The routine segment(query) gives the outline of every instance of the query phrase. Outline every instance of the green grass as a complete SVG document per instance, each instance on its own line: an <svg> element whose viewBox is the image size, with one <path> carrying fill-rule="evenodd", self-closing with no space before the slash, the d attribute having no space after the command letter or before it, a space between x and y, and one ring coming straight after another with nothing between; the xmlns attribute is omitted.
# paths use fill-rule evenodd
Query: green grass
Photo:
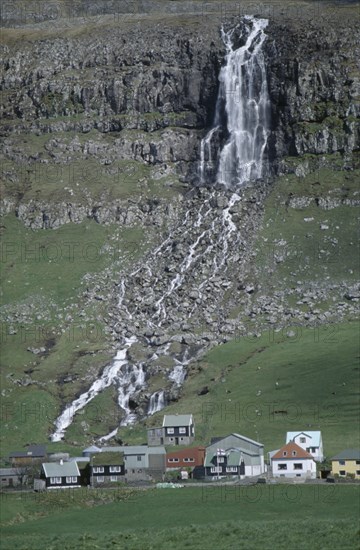
<svg viewBox="0 0 360 550"><path fill-rule="evenodd" d="M107 270L106 280L112 285L111 278L117 281L123 269L127 268L140 258L147 248L150 235L145 241L143 229L101 225L89 220L81 224L67 224L56 230L29 230L11 214L3 218L1 258L2 287L1 360L2 418L1 433L1 456L30 442L46 443L54 420L64 405L73 399L74 395L86 389L102 367L110 362L114 353L109 352L109 340L103 319L107 312L105 302L87 300L83 293L88 286L91 290L99 277ZM84 433L81 421L88 422L88 416L99 425L91 425L92 433L99 433L100 424L108 421L111 427L114 423L114 396L104 401L104 397L99 398L102 411L109 411L108 415L94 416L94 411L88 411L84 418L79 417L78 430L72 429L74 442L78 440ZM46 353L32 354L27 348L46 348ZM22 387L17 381L23 381L30 376L35 383ZM63 379L70 375L74 378L70 383L63 383ZM100 294L107 291L102 282Z"/></svg>
<svg viewBox="0 0 360 550"><path fill-rule="evenodd" d="M208 444L210 437L237 432L264 443L266 452L278 448L285 443L286 431L310 429L322 431L325 455L329 457L344 448L353 448L359 446L359 433L357 427L359 400L359 324L354 322L345 324L321 325L316 328L308 328L297 325L287 327L277 332L274 327L268 329L259 337L242 337L215 348L199 363L200 372L191 374L185 382L181 400L147 420L147 425L158 425L163 414L192 412L195 416L197 444ZM203 396L197 396L197 389L208 385L209 393ZM288 412L278 414L276 410ZM276 381L280 384L276 389Z"/></svg>
<svg viewBox="0 0 360 550"><path fill-rule="evenodd" d="M294 486L258 487L203 487L178 490L152 490L132 493L124 498L122 489L112 493L112 498L119 501L102 504L107 498L99 493L94 499L89 492L78 497L73 490L66 499L65 494L8 496L2 502L3 513L2 546L5 550L45 548L59 549L84 548L181 549L185 547L247 549L268 548L306 549L310 547L317 549L355 549L357 545L359 500L359 488L354 486Z"/></svg>

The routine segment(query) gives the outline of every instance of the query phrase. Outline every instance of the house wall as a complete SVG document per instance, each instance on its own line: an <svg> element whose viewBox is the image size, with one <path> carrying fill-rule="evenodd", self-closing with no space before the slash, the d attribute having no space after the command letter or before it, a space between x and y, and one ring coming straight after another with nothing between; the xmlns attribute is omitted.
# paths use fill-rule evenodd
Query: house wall
<svg viewBox="0 0 360 550"><path fill-rule="evenodd" d="M80 480L79 476L74 476L72 477L77 477L77 481L69 483L65 480L67 476L62 476L61 479L61 484L55 484L51 485L50 478L46 478L45 483L46 481L46 489L50 489L71 488L80 487ZM59 477L61 476L57 476L55 477Z"/></svg>
<svg viewBox="0 0 360 550"><path fill-rule="evenodd" d="M332 461L332 474L338 474L339 476L343 476L347 474L355 474L355 479L360 479L360 461L352 460L344 460L345 464L341 464L340 461ZM344 474L340 474L340 472L344 472L343 471L347 472Z"/></svg>
<svg viewBox="0 0 360 550"><path fill-rule="evenodd" d="M285 460L272 460L272 472L274 477L287 477L285 478L303 477L316 478L316 464L314 460L306 459L296 459L292 460L289 459ZM294 464L302 464L302 469L298 470L294 468ZM282 465L286 465L287 469L286 470L280 469Z"/></svg>
<svg viewBox="0 0 360 550"><path fill-rule="evenodd" d="M149 469L152 469L156 471L160 471L164 472L166 467L166 457L165 453L163 454L153 454L149 453L148 458L148 465Z"/></svg>
<svg viewBox="0 0 360 550"><path fill-rule="evenodd" d="M125 469L136 469L147 468L148 466L148 458L147 454L138 454L130 455L125 454L124 459Z"/></svg>
<svg viewBox="0 0 360 550"><path fill-rule="evenodd" d="M243 453L243 457L245 464L245 476L252 476L259 475L265 472L264 452L263 447L260 447L240 437L240 438L233 435L230 435L210 445L206 449L207 452L216 452L216 449L221 448L225 450L232 447L240 449Z"/></svg>
<svg viewBox="0 0 360 550"><path fill-rule="evenodd" d="M303 434L299 434L298 436L294 438L294 442L303 449L308 452L313 456L316 461L323 461L324 457L323 454L322 441L320 438L320 445L319 447L315 446L315 448L311 438ZM306 440L305 442L301 442L301 438L302 438Z"/></svg>
<svg viewBox="0 0 360 550"><path fill-rule="evenodd" d="M0 478L0 486L3 487L15 487L21 484L18 476L16 475L2 475ZM23 484L26 484L27 480L27 476L24 476L23 480Z"/></svg>
<svg viewBox="0 0 360 550"><path fill-rule="evenodd" d="M164 436L163 428L152 428L147 430L147 442L149 446L158 446L163 445L164 439L163 440Z"/></svg>

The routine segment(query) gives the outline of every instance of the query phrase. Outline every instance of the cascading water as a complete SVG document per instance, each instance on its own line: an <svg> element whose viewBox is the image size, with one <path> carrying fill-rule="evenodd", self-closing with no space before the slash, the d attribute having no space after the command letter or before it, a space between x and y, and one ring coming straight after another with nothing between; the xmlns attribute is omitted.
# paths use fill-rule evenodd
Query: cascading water
<svg viewBox="0 0 360 550"><path fill-rule="evenodd" d="M246 33L246 41L244 45L234 50L234 43L236 28L226 32L222 28L222 37L227 50L226 61L220 72L219 78L220 84L214 122L214 126L201 142L200 178L203 184L206 179L206 167L208 163L210 172L213 168L213 160L211 156L211 142L219 127L219 121L226 119L227 141L218 151L218 163L216 181L228 187L235 187L260 178L264 176L266 171L265 152L269 133L270 105L266 75L266 70L262 47L266 37L264 30L268 24L268 20L251 17L245 17L244 22Z"/></svg>
<svg viewBox="0 0 360 550"><path fill-rule="evenodd" d="M165 395L163 389L152 394L150 398L149 406L147 414L150 416L162 410L165 406Z"/></svg>
<svg viewBox="0 0 360 550"><path fill-rule="evenodd" d="M209 304L209 296L221 302L222 290L232 283L224 280L225 286L219 285L219 277L226 278L232 263L242 245L242 236L234 212L241 207L241 189L231 193L213 190L195 207L191 199L184 204L183 216L177 225L173 227L165 239L121 279L118 297L118 320L114 326L118 333L122 330L131 334L135 327L161 328L169 340L165 345L157 344L157 353L151 355L150 364L155 362L158 356L167 355L175 319L179 314L184 321L196 315L200 302L208 303L204 319L211 324L216 304ZM246 44L237 49L233 49L233 31L222 34L228 51L225 65L220 73L220 87L213 128L202 142L200 171L204 182L209 171L217 167L217 181L229 188L264 175L264 157L268 132L268 99L265 69L261 48L265 38L264 29L268 21L246 18L245 23L246 31ZM151 346L150 338L144 338L144 332L140 329L137 335L125 340L123 347L98 379L93 382L88 390L66 407L55 423L55 431L52 436L53 441L61 440L78 411L82 409L103 390L113 383L118 388L118 403L124 414L120 427L135 422L137 418L130 399L145 386L145 371L148 367L147 362L136 365L126 352L135 343ZM188 357L186 352L180 361L174 358L176 364L167 379L179 388L186 378L186 365L195 358L193 349ZM153 414L165 406L163 390L158 390L151 397L147 414ZM197 289L192 305L187 302L185 289ZM227 141L223 147L217 148L225 133L221 127L227 119ZM151 298L150 308L143 307L144 288ZM117 428L100 439L104 441L116 436ZM169 276L164 278L164 261ZM131 330L125 328L131 319ZM220 198L222 205L214 208ZM215 286L208 286L216 278ZM146 287L142 284L145 275Z"/></svg>

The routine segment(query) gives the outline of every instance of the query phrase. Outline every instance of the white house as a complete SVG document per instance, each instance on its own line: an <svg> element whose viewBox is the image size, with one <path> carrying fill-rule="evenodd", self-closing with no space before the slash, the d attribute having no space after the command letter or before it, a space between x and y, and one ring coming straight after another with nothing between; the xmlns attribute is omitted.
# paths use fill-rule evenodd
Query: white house
<svg viewBox="0 0 360 550"><path fill-rule="evenodd" d="M323 447L321 432L319 431L293 432L287 432L286 437L286 443L292 441L294 442L303 449L312 455L317 462L321 462L324 460Z"/></svg>
<svg viewBox="0 0 360 550"><path fill-rule="evenodd" d="M278 452L273 455L271 460L272 468L272 473L274 477L299 478L306 478L311 479L316 478L316 463L313 456L305 450L295 443L291 441L281 448Z"/></svg>

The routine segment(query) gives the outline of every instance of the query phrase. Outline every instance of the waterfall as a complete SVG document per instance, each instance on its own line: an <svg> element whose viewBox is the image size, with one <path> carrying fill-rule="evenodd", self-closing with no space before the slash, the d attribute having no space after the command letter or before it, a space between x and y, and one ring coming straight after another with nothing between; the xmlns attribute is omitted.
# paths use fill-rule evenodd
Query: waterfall
<svg viewBox="0 0 360 550"><path fill-rule="evenodd" d="M155 392L151 395L147 414L152 415L161 410L165 407L165 401L164 392L163 390Z"/></svg>
<svg viewBox="0 0 360 550"><path fill-rule="evenodd" d="M226 121L227 140L223 146L218 148L217 156L218 162L216 181L228 187L238 186L263 177L266 171L265 152L269 133L270 107L265 64L262 47L266 37L264 30L268 24L268 20L245 16L244 21L246 40L244 45L234 50L235 32L237 27L227 32L222 29L222 37L227 51L224 65L220 71L219 80L220 84L213 127L201 142L200 161L200 179L204 184L206 176L206 165L209 165L209 172L213 167L213 161L211 153L211 142L219 127L220 121Z"/></svg>
<svg viewBox="0 0 360 550"><path fill-rule="evenodd" d="M50 438L54 442L59 441L64 438L65 431L71 424L76 413L82 409L102 391L112 384L119 384L119 403L125 411L125 419L130 415L130 411L127 407L130 395L144 382L145 377L141 366L142 377L135 376L136 380L135 384L132 384L132 375L125 370L125 374L122 370L124 366L128 367L126 357L127 349L137 340L134 336L125 341L125 347L117 353L112 363L105 368L102 374L98 379L94 381L89 390L80 395L71 405L67 406L63 412L58 418L55 423L55 431ZM127 400L122 396L126 391Z"/></svg>

